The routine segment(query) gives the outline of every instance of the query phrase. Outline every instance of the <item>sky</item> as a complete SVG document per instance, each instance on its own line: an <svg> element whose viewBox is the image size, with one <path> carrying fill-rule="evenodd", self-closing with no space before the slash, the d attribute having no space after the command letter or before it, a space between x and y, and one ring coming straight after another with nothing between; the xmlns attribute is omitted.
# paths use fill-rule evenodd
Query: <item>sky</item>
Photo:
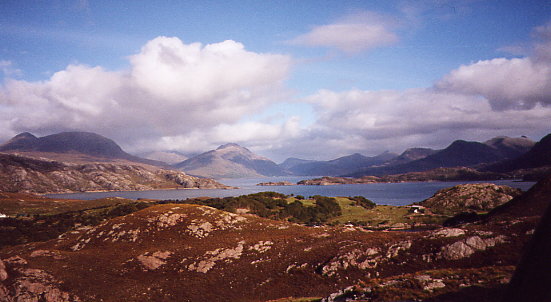
<svg viewBox="0 0 551 302"><path fill-rule="evenodd" d="M350 1L299 0L291 1L117 1L56 0L48 1L2 0L0 4L0 143L19 133L28 132L41 136L67 131L89 131L111 138L131 153L165 150L177 151L190 155L210 150L231 141L279 162L288 157L325 160L356 153L371 156L387 151L399 153L410 147L444 148L455 140L485 141L497 136L526 136L536 141L551 132L551 1L506 1L448 0Z"/></svg>

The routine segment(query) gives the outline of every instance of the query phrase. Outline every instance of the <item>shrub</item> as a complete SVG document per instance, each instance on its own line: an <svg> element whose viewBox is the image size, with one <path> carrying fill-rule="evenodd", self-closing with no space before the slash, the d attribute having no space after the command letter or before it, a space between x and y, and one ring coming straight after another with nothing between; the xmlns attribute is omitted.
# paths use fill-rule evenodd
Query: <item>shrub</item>
<svg viewBox="0 0 551 302"><path fill-rule="evenodd" d="M362 196L357 196L353 197L350 197L348 198L356 202L356 205L364 207L366 209L371 209L375 207L377 205L374 202Z"/></svg>

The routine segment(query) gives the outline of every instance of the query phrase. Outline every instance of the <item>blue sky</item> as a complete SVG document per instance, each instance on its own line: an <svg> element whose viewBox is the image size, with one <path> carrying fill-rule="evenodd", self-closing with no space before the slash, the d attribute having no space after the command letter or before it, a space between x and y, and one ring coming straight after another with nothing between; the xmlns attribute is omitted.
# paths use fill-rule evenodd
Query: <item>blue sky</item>
<svg viewBox="0 0 551 302"><path fill-rule="evenodd" d="M70 130L92 131L113 138L129 151L176 150L191 153L205 151L225 142L236 142L279 161L289 156L320 159L328 159L356 152L371 156L384 151L402 152L407 147L443 148L455 139L485 140L498 135L526 135L535 140L550 132L551 76L551 3L546 1L185 1L4 1L0 2L0 68L3 85L0 89L0 139L5 140L22 131L43 135Z"/></svg>

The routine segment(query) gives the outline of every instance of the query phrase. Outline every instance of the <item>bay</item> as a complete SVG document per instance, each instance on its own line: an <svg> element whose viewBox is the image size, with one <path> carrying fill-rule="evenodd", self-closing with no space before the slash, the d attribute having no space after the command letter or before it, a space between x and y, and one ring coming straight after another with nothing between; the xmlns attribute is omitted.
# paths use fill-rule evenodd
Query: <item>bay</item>
<svg viewBox="0 0 551 302"><path fill-rule="evenodd" d="M237 189L224 190L218 189L191 189L169 190L134 191L96 192L61 194L51 194L45 195L52 198L75 199L89 200L110 197L119 197L133 199L152 199L167 200L184 199L198 197L224 197L245 195L265 191L273 191L289 195L302 195L306 197L317 195L334 197L341 196L363 196L378 204L389 205L406 205L423 200L431 196L440 189L451 187L459 184L472 183L492 183L519 188L526 192L535 182L521 182L510 180L488 181L465 181L443 182L425 182L391 183L357 184L321 186L256 186L261 182L269 182L288 181L293 183L306 178L302 177L267 177L265 178L255 178L221 179L220 182L230 186L240 187Z"/></svg>

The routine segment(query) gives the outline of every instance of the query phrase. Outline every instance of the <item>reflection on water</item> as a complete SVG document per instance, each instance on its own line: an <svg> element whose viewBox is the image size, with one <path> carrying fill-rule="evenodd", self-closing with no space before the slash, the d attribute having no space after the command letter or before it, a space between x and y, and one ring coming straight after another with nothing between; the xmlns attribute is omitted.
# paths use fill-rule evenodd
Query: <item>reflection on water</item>
<svg viewBox="0 0 551 302"><path fill-rule="evenodd" d="M294 183L306 177L271 177L267 178L256 178L222 179L218 181L227 185L239 187L239 189L231 190L205 190L194 189L138 191L81 193L67 194L51 194L46 196L57 198L83 199L87 200L108 197L120 197L134 199L144 198L149 199L182 199L205 196L214 197L223 197L244 195L264 191L273 191L289 195L291 194L302 195L306 197L314 195L331 196L363 196L379 204L392 205L406 205L423 200L431 196L438 190L459 184L470 183L480 183L480 181L434 182L390 183L363 184L320 186L255 186L261 182L289 181ZM501 180L499 181L485 181L501 185L506 185L524 190L528 190L535 182L517 182L509 180Z"/></svg>

